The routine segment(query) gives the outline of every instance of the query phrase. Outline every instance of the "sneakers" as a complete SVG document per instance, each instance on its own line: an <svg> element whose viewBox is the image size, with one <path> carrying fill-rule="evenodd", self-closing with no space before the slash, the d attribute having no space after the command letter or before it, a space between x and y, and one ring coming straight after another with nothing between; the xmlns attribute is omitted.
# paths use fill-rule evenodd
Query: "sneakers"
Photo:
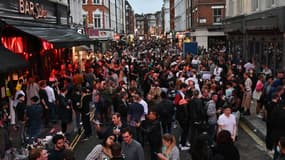
<svg viewBox="0 0 285 160"><path fill-rule="evenodd" d="M85 138L81 140L83 141L88 141L89 139L89 137L85 137Z"/></svg>
<svg viewBox="0 0 285 160"><path fill-rule="evenodd" d="M192 145L188 142L186 142L186 146L189 147Z"/></svg>
<svg viewBox="0 0 285 160"><path fill-rule="evenodd" d="M180 149L182 150L180 151L185 151L190 149L190 147L184 146L183 145Z"/></svg>
<svg viewBox="0 0 285 160"><path fill-rule="evenodd" d="M257 114L256 117L262 119L263 119L263 116L259 114Z"/></svg>
<svg viewBox="0 0 285 160"><path fill-rule="evenodd" d="M190 147L188 146L183 146L180 144L179 143L179 147L181 151L185 151L190 149Z"/></svg>

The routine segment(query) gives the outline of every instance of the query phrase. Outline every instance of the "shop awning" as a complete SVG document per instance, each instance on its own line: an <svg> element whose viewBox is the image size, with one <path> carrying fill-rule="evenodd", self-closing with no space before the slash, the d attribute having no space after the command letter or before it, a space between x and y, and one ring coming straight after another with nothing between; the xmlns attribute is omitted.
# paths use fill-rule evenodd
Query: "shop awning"
<svg viewBox="0 0 285 160"><path fill-rule="evenodd" d="M74 30L69 28L66 26L48 24L36 22L32 22L15 20L5 19L4 22L9 25L26 33L34 36L47 41L53 44L55 49L56 48L68 48L74 46L90 44L94 42L95 41L91 39L84 35L78 33Z"/></svg>
<svg viewBox="0 0 285 160"><path fill-rule="evenodd" d="M22 57L21 56L16 54L1 46L0 47L0 73L6 73L14 71L18 69L22 69L28 66L28 62Z"/></svg>

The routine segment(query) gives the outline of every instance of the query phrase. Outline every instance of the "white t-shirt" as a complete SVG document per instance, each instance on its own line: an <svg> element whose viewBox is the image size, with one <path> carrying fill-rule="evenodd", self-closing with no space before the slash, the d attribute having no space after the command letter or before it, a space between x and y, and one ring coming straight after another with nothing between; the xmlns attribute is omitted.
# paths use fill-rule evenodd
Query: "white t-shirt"
<svg viewBox="0 0 285 160"><path fill-rule="evenodd" d="M145 115L149 114L148 113L148 105L145 100L141 99L138 103L142 105L144 108L144 114L141 118L141 120L145 120Z"/></svg>
<svg viewBox="0 0 285 160"><path fill-rule="evenodd" d="M231 113L229 117L225 116L225 114L223 114L219 116L218 121L218 125L222 127L218 127L222 130L227 130L231 133L232 137L234 135L236 135L236 133L233 133L237 130L235 129L236 125L236 119L234 115L232 114Z"/></svg>

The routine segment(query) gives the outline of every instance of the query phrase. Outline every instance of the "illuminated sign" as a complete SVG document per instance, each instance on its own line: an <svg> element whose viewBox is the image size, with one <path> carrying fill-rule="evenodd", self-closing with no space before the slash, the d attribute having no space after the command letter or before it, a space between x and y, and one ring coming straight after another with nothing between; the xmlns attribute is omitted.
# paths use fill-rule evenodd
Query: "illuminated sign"
<svg viewBox="0 0 285 160"><path fill-rule="evenodd" d="M35 19L44 18L47 16L47 10L45 10L43 6L38 3L35 3L31 1L27 0L19 0L19 11L20 13L29 15L34 17Z"/></svg>

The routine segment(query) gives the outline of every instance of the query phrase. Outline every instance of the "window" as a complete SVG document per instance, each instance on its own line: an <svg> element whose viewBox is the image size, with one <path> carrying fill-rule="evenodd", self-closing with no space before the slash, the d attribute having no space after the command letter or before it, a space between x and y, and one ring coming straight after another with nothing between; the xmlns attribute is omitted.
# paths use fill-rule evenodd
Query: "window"
<svg viewBox="0 0 285 160"><path fill-rule="evenodd" d="M213 23L216 24L221 24L222 22L222 12L221 8L217 8L213 9Z"/></svg>
<svg viewBox="0 0 285 160"><path fill-rule="evenodd" d="M100 4L100 0L93 0L93 4Z"/></svg>
<svg viewBox="0 0 285 160"><path fill-rule="evenodd" d="M83 0L82 3L83 4L87 4L87 0Z"/></svg>
<svg viewBox="0 0 285 160"><path fill-rule="evenodd" d="M87 17L88 19L87 15L83 15L83 26L88 26L88 20Z"/></svg>
<svg viewBox="0 0 285 160"><path fill-rule="evenodd" d="M251 1L252 3L252 11L256 11L257 10L259 6L259 2L258 1L260 0L253 0Z"/></svg>
<svg viewBox="0 0 285 160"><path fill-rule="evenodd" d="M275 0L267 0L266 3L267 6L265 7L270 8L274 5L275 5Z"/></svg>
<svg viewBox="0 0 285 160"><path fill-rule="evenodd" d="M244 11L244 9L243 4L244 6L243 0L239 0L238 3L238 14L242 14Z"/></svg>
<svg viewBox="0 0 285 160"><path fill-rule="evenodd" d="M101 28L101 14L94 14L94 28Z"/></svg>

